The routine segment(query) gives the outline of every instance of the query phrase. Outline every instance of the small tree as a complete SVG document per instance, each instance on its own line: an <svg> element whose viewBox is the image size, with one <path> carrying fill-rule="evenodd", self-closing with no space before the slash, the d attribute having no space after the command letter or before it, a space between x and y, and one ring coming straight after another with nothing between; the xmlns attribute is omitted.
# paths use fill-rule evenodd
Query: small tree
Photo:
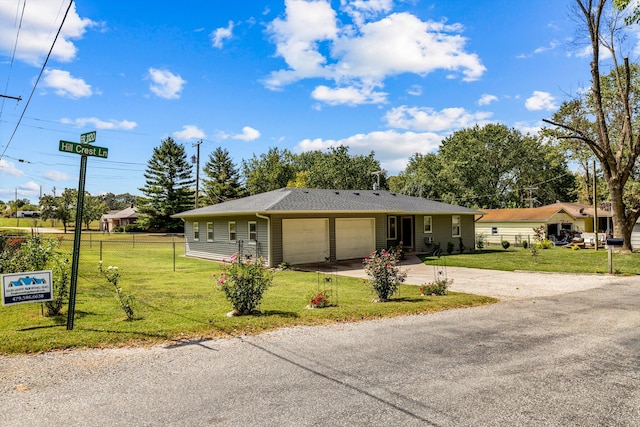
<svg viewBox="0 0 640 427"><path fill-rule="evenodd" d="M380 252L373 252L362 261L371 286L378 296L378 301L385 302L389 300L389 297L396 293L400 285L406 278L406 272L401 272L398 265L400 258L400 251L391 251L383 250Z"/></svg>

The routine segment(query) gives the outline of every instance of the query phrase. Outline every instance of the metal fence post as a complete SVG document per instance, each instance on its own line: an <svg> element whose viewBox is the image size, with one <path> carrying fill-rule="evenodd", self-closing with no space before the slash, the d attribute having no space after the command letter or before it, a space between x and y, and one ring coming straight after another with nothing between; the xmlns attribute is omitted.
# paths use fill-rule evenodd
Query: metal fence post
<svg viewBox="0 0 640 427"><path fill-rule="evenodd" d="M176 248L175 241L172 241L173 251L173 270L175 273L176 269Z"/></svg>
<svg viewBox="0 0 640 427"><path fill-rule="evenodd" d="M104 241L100 240L100 257L99 259L102 263L103 257L102 258L103 251L103 242Z"/></svg>

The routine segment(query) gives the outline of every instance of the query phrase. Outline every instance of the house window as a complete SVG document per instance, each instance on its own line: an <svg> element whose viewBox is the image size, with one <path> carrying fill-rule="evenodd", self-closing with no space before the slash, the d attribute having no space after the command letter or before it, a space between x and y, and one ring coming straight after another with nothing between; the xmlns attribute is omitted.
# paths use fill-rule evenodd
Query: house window
<svg viewBox="0 0 640 427"><path fill-rule="evenodd" d="M207 240L209 241L213 241L214 239L214 234L213 223L211 222L207 222Z"/></svg>
<svg viewBox="0 0 640 427"><path fill-rule="evenodd" d="M387 239L392 240L398 239L397 238L397 217L395 216L388 216L387 233Z"/></svg>
<svg viewBox="0 0 640 427"><path fill-rule="evenodd" d="M452 237L459 237L461 236L460 225L460 216L458 215L453 215L452 218Z"/></svg>
<svg viewBox="0 0 640 427"><path fill-rule="evenodd" d="M193 225L193 235L194 241L198 241L199 239L199 224L198 222L194 222Z"/></svg>
<svg viewBox="0 0 640 427"><path fill-rule="evenodd" d="M424 216L424 234L427 234L432 233L432 216Z"/></svg>
<svg viewBox="0 0 640 427"><path fill-rule="evenodd" d="M498 227L491 227L491 235L497 235L498 233Z"/></svg>
<svg viewBox="0 0 640 427"><path fill-rule="evenodd" d="M229 241L235 241L236 239L236 222L234 221L229 221L228 224L228 229Z"/></svg>
<svg viewBox="0 0 640 427"><path fill-rule="evenodd" d="M257 240L257 225L256 221L250 221L248 222L249 234L249 241L254 242L258 241Z"/></svg>

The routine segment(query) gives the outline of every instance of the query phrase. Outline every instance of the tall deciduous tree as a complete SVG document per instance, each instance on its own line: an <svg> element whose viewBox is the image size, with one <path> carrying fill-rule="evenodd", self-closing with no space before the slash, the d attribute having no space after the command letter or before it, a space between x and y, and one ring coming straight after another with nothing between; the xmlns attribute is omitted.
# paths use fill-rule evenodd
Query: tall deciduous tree
<svg viewBox="0 0 640 427"><path fill-rule="evenodd" d="M181 219L171 218L171 215L194 208L194 191L192 187L195 183L192 172L192 165L188 162L184 147L176 143L172 138L168 136L159 147L154 148L152 157L149 161L144 175L146 179L146 185L139 190L145 195L139 198L139 212L142 216L141 226L156 230L180 231L184 228Z"/></svg>
<svg viewBox="0 0 640 427"><path fill-rule="evenodd" d="M246 189L249 195L253 195L270 191L285 187L289 182L295 178L296 169L293 163L293 154L287 149L280 150L276 147L269 149L268 153L262 154L258 157L254 154L252 158L247 161L243 161L243 166L242 166Z"/></svg>
<svg viewBox="0 0 640 427"><path fill-rule="evenodd" d="M41 217L45 220L50 219L59 220L63 223L64 233L66 233L68 224L75 218L76 205L77 199L77 190L66 188L60 196L50 195L43 196L40 200L40 207Z"/></svg>
<svg viewBox="0 0 640 427"><path fill-rule="evenodd" d="M305 175L306 187L311 188L340 189L348 190L369 189L373 187L374 181L377 185L378 179L371 173L380 172L380 187L386 188L386 175L381 169L380 163L375 158L374 151L367 155L350 155L348 146L331 147L326 153L316 151L302 154L298 156L299 167L300 173Z"/></svg>
<svg viewBox="0 0 640 427"><path fill-rule="evenodd" d="M108 212L108 208L106 204L100 196L92 196L86 191L84 199L84 203L82 215L82 221L85 225L86 229L88 230L92 221L100 219L101 215Z"/></svg>
<svg viewBox="0 0 640 427"><path fill-rule="evenodd" d="M540 138L522 134L518 131L499 124L488 124L483 127L477 126L457 131L443 141L438 154L417 155L410 158L407 168L393 182L393 190L415 196L437 199L449 203L486 208L522 207L529 206L533 197L538 204L552 203L559 199L567 201L571 200L575 186L574 180L561 153L553 147L544 144Z"/></svg>
<svg viewBox="0 0 640 427"><path fill-rule="evenodd" d="M245 192L240 180L240 175L227 150L219 147L210 154L209 158L203 169L206 176L203 180L203 190L208 199L211 204L215 204L242 197Z"/></svg>
<svg viewBox="0 0 640 427"><path fill-rule="evenodd" d="M558 114L551 120L544 120L560 129L557 137L578 141L588 147L598 159L608 185L609 195L613 211L614 235L624 239L623 248L628 251L632 250L631 235L634 226L640 215L640 196L639 171L636 163L640 154L640 90L637 66L630 63L627 57L620 55L618 42L624 27L618 19L617 10L608 6L608 0L576 0L582 24L588 32L592 57L591 66L591 86L590 91L578 99L580 109L585 114L576 116ZM605 75L601 73L601 55L609 57L613 65L611 71ZM625 0L616 0L614 6L623 8L631 3ZM638 18L631 15L630 22Z"/></svg>

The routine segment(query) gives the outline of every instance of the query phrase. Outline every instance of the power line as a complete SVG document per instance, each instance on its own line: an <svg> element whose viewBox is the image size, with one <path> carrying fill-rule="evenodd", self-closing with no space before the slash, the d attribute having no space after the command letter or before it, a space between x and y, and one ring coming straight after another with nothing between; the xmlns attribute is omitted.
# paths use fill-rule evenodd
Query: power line
<svg viewBox="0 0 640 427"><path fill-rule="evenodd" d="M9 140L5 146L4 150L0 156L0 161L2 158L6 152L14 137L27 109L34 94L38 84L43 74L56 42L59 36L65 22L74 0L70 0L66 11L64 15L55 37L38 76L34 84L31 92L29 96L22 112Z"/></svg>

